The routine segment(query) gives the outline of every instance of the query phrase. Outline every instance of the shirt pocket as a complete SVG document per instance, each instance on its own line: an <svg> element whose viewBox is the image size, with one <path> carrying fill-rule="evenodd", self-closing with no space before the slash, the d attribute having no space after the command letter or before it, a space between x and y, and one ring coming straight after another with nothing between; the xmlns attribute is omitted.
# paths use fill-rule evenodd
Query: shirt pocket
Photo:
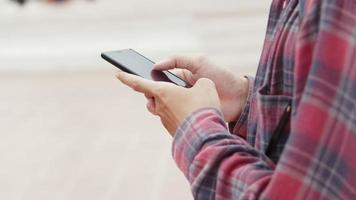
<svg viewBox="0 0 356 200"><path fill-rule="evenodd" d="M268 94L268 86L263 86L257 90L256 99L257 118L256 137L255 146L260 150L265 153L271 141L272 137L276 134L279 136L276 145L273 152L269 156L273 161L277 162L283 150L285 144L288 138L290 129L290 119L289 115L290 111L290 106L292 101L292 97L287 95L279 94Z"/></svg>

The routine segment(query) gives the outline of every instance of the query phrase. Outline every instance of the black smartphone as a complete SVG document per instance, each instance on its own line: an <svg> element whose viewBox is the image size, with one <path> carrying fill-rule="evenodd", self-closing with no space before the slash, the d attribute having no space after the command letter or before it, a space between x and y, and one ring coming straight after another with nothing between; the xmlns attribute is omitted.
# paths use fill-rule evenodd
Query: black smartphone
<svg viewBox="0 0 356 200"><path fill-rule="evenodd" d="M137 52L131 49L126 49L122 50L101 53L101 57L110 63L117 67L123 71L136 75L137 75L150 80L170 82L183 87L189 88L191 86L183 80L172 73L168 71L160 71L154 70L154 62Z"/></svg>

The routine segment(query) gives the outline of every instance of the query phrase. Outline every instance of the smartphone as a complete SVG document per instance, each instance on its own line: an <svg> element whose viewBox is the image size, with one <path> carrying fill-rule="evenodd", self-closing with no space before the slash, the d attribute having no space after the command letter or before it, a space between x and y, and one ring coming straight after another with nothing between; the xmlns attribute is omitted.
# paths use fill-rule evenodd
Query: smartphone
<svg viewBox="0 0 356 200"><path fill-rule="evenodd" d="M157 81L161 81L170 82L180 86L188 88L191 87L189 84L169 71L158 71L153 69L155 63L149 59L137 52L131 49L126 49L122 50L101 53L101 57L118 68L125 72L140 76L147 79Z"/></svg>

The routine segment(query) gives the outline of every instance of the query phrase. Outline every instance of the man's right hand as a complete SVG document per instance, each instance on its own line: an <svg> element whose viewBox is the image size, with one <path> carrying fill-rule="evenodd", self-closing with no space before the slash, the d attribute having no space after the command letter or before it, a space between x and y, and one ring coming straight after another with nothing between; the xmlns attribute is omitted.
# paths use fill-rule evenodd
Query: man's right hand
<svg viewBox="0 0 356 200"><path fill-rule="evenodd" d="M228 69L214 64L209 61L206 57L200 56L194 57L178 56L156 63L154 70L169 70L173 69L172 72L193 86L199 78L207 78L211 80L215 83L221 104L221 108L224 115L225 121L230 122L237 120L241 113L245 104L247 98L248 92L248 80L245 78L237 76L232 72Z"/></svg>

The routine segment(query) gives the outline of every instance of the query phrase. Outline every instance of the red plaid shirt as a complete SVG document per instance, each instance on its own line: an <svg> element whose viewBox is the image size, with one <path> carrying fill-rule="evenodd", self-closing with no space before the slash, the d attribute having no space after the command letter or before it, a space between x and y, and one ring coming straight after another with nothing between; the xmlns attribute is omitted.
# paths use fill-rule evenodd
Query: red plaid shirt
<svg viewBox="0 0 356 200"><path fill-rule="evenodd" d="M274 0L271 7L265 42L257 74L254 80L250 79L250 92L246 106L239 120L231 125L230 132L223 119L222 113L218 110L208 108L199 110L190 115L178 129L173 144L173 156L177 164L190 182L195 199L352 199L356 199L356 0L291 0L284 6L285 0ZM265 154L274 134L280 134L278 142L270 154ZM285 114L291 104L291 115L287 118ZM282 126L282 118L288 119Z"/></svg>

